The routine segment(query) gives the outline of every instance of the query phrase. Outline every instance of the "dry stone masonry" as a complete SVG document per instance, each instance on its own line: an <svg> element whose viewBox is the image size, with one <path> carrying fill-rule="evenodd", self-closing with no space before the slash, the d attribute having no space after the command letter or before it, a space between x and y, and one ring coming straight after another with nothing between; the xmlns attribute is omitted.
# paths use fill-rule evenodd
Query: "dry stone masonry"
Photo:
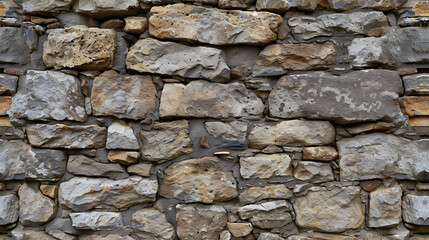
<svg viewBox="0 0 429 240"><path fill-rule="evenodd" d="M349 240L429 240L429 1L415 0L0 0L0 240Z"/></svg>

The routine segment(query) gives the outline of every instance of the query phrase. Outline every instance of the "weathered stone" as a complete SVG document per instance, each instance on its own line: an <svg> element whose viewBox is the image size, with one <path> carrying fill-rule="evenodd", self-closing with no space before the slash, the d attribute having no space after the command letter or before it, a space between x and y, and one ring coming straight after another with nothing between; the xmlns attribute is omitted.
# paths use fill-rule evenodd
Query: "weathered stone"
<svg viewBox="0 0 429 240"><path fill-rule="evenodd" d="M58 186L56 185L40 185L40 187L39 187L42 194L49 197L53 199L57 198L58 192Z"/></svg>
<svg viewBox="0 0 429 240"><path fill-rule="evenodd" d="M252 232L253 228L252 224L250 223L232 223L228 222L227 225L227 227L232 236L237 237L242 237L246 236Z"/></svg>
<svg viewBox="0 0 429 240"><path fill-rule="evenodd" d="M118 122L114 122L108 127L107 138L106 148L109 149L114 149L135 150L139 150L139 145L136 137L131 126L125 125Z"/></svg>
<svg viewBox="0 0 429 240"><path fill-rule="evenodd" d="M0 116L4 116L8 115L6 113L9 109L12 103L12 97L8 96L0 96Z"/></svg>
<svg viewBox="0 0 429 240"><path fill-rule="evenodd" d="M149 19L149 32L151 35L161 39L180 40L191 42L205 43L217 45L241 44L264 45L277 40L278 28L282 21L282 17L276 14L264 12L249 12L237 10L223 10L198 6L181 4L175 4L162 7L155 7L151 8L151 16ZM208 25L207 22L216 22L216 24Z"/></svg>
<svg viewBox="0 0 429 240"><path fill-rule="evenodd" d="M394 66L394 61L393 57L389 51L389 41L388 37L369 37L367 38L357 38L353 39L351 44L348 48L348 56L352 61L351 63L352 67L357 68L376 67L380 66L385 67Z"/></svg>
<svg viewBox="0 0 429 240"><path fill-rule="evenodd" d="M401 109L403 113L408 115L412 117L417 116L429 116L429 96L405 96L407 97L403 97L399 100L400 106L401 104Z"/></svg>
<svg viewBox="0 0 429 240"><path fill-rule="evenodd" d="M403 78L404 86L406 95L429 95L429 74L421 73L423 74L419 74L404 76ZM0 82L1 80L1 75L0 77Z"/></svg>
<svg viewBox="0 0 429 240"><path fill-rule="evenodd" d="M129 236L123 236L116 234L110 234L106 236L102 236L98 235L94 234L96 235L91 235L83 237L80 237L79 240L135 240L135 239Z"/></svg>
<svg viewBox="0 0 429 240"><path fill-rule="evenodd" d="M102 70L111 67L113 62L116 44L116 36L115 31L109 29L89 28L82 25L61 29L54 29L49 33L47 41L44 42L43 47L43 61L47 67L54 67L55 69L68 68L73 68Z"/></svg>
<svg viewBox="0 0 429 240"><path fill-rule="evenodd" d="M61 124L50 125L44 124L37 124L35 125L31 125L27 127L27 134L31 145L44 148L65 148L69 149L84 148L100 148L105 146L106 138L106 128L95 125L89 125L69 126Z"/></svg>
<svg viewBox="0 0 429 240"><path fill-rule="evenodd" d="M0 74L0 95L14 95L16 91L18 81L18 77L16 76L4 74Z"/></svg>
<svg viewBox="0 0 429 240"><path fill-rule="evenodd" d="M105 206L113 206L117 208L122 208L155 201L158 188L157 180L152 180L135 176L129 177L131 178L120 180L111 180L103 178L95 178L75 177L68 181L61 183L59 189L59 202L63 205L75 211L82 211L89 210L100 205Z"/></svg>
<svg viewBox="0 0 429 240"><path fill-rule="evenodd" d="M49 234L50 235L56 239L67 240L76 240L78 239L74 236L69 234L67 234L59 230L52 230L54 231L50 231Z"/></svg>
<svg viewBox="0 0 429 240"><path fill-rule="evenodd" d="M292 222L292 218L289 212L289 208L287 202L283 200L278 200L280 201L267 202L259 204L249 205L242 207L238 208L237 211L241 219L250 219L253 225L259 228L265 229L278 228L283 227L288 224Z"/></svg>
<svg viewBox="0 0 429 240"><path fill-rule="evenodd" d="M296 198L294 204L294 208L297 215L296 218L296 222L299 227L313 229L325 232L342 232L353 229L359 228L362 224L364 220L364 214L360 200L360 187L350 186L348 187L334 187L330 188L320 187L311 187L307 195Z"/></svg>
<svg viewBox="0 0 429 240"><path fill-rule="evenodd" d="M22 4L23 9L25 13L36 14L56 14L62 11L68 11L70 7L73 1L74 0L58 0L54 1L46 0L24 0Z"/></svg>
<svg viewBox="0 0 429 240"><path fill-rule="evenodd" d="M325 72L317 72L305 74L289 75L281 78L269 96L269 104L270 114L275 117L286 118L296 118L303 117L320 119L320 118L332 120L339 123L351 123L361 121L387 120L392 121L401 116L400 110L397 101L399 96L403 91L401 79L396 71L382 70L377 70L368 70L356 71L339 76L334 76ZM323 106L319 105L323 102Z"/></svg>
<svg viewBox="0 0 429 240"><path fill-rule="evenodd" d="M19 210L19 202L17 196L16 196L12 194L7 194L9 195L0 196L0 225L7 225L15 222L18 220Z"/></svg>
<svg viewBox="0 0 429 240"><path fill-rule="evenodd" d="M13 27L4 27L4 26L0 28L0 62L7 63L11 63L24 64L28 62L30 56L29 51L28 45L26 43L24 35L22 29Z"/></svg>
<svg viewBox="0 0 429 240"><path fill-rule="evenodd" d="M49 221L55 217L56 209L56 205L54 201L47 197L42 194L37 187L28 185L27 183L24 183L19 189L18 193L19 197L19 221L25 226L38 226L43 224Z"/></svg>
<svg viewBox="0 0 429 240"><path fill-rule="evenodd" d="M128 17L123 20L125 20L125 24L124 31L128 33L135 34L140 34L144 32L147 26L147 19L144 17Z"/></svg>
<svg viewBox="0 0 429 240"><path fill-rule="evenodd" d="M69 215L72 221L72 226L78 229L87 229L96 231L97 230L111 230L120 229L123 225L121 213L115 212L83 212L79 213L70 213Z"/></svg>
<svg viewBox="0 0 429 240"><path fill-rule="evenodd" d="M292 197L292 191L287 188L283 185L269 185L271 186L259 187L252 187L248 188L243 192L239 195L239 198L240 202L247 204L252 203L258 202L258 201L266 199L288 199Z"/></svg>
<svg viewBox="0 0 429 240"><path fill-rule="evenodd" d="M331 167L329 163L325 163L308 161L301 161L295 168L293 174L293 176L297 179L304 181L308 181L313 183L317 183L333 181L334 179L333 173Z"/></svg>
<svg viewBox="0 0 429 240"><path fill-rule="evenodd" d="M100 28L105 29L122 29L124 26L124 21L120 19L110 19L104 22L100 25Z"/></svg>
<svg viewBox="0 0 429 240"><path fill-rule="evenodd" d="M402 202L402 216L404 221L411 224L428 226L429 224L429 207L428 209L429 202L429 196L423 196L407 194L404 198Z"/></svg>
<svg viewBox="0 0 429 240"><path fill-rule="evenodd" d="M247 131L248 125L246 122L236 121L232 121L234 122L205 122L204 125L207 132L211 135L217 138L221 137L226 140L230 140L234 141L245 142L246 140Z"/></svg>
<svg viewBox="0 0 429 240"><path fill-rule="evenodd" d="M72 6L76 12L92 16L90 17L102 18L121 17L136 14L139 12L139 2L136 0L119 0L121 1L113 0L79 0Z"/></svg>
<svg viewBox="0 0 429 240"><path fill-rule="evenodd" d="M93 86L91 92L91 102L94 115L99 116L112 115L121 118L128 118L136 120L143 119L146 115L155 111L156 105L156 94L157 92L150 76L133 75L129 76L120 75L114 71L110 70L103 73L94 79Z"/></svg>
<svg viewBox="0 0 429 240"><path fill-rule="evenodd" d="M112 162L116 162L121 164L128 165L138 162L139 156L140 158L140 153L138 152L119 151L118 151L109 151L108 156L108 160Z"/></svg>
<svg viewBox="0 0 429 240"><path fill-rule="evenodd" d="M427 41L429 34L429 28L413 27L407 27L405 28L400 28L393 30L391 30L388 36L391 41L392 46L391 51L398 56L398 60L403 63L427 63L429 60L428 54L429 50L428 48ZM412 41L409 40L412 39Z"/></svg>
<svg viewBox="0 0 429 240"><path fill-rule="evenodd" d="M390 178L416 180L429 180L428 174L429 172L428 164L429 160L428 157L429 151L424 141L414 141L404 138L382 133L374 133L366 135L361 135L338 141L337 144L339 151L339 165L341 169L340 174L341 181L347 181L377 179Z"/></svg>
<svg viewBox="0 0 429 240"><path fill-rule="evenodd" d="M280 236L280 235L272 233L266 232L264 232L260 234L257 240L286 240Z"/></svg>
<svg viewBox="0 0 429 240"><path fill-rule="evenodd" d="M218 82L224 82L228 80L230 76L230 70L226 63L224 51L214 48L201 46L197 47L190 46L173 42L163 42L153 39L141 39L132 46L127 54L126 60L127 68L134 71L152 73L164 75L170 75L196 79L205 79ZM177 20L172 21L177 23Z"/></svg>
<svg viewBox="0 0 429 240"><path fill-rule="evenodd" d="M398 224L402 221L401 210L401 204L402 190L400 186L397 185L392 187L386 188L380 188L370 193L368 227L390 227L394 226Z"/></svg>
<svg viewBox="0 0 429 240"><path fill-rule="evenodd" d="M337 151L334 147L328 146L321 146L319 147L307 147L303 149L303 154L302 158L305 160L328 161L334 160L338 157L338 153Z"/></svg>
<svg viewBox="0 0 429 240"><path fill-rule="evenodd" d="M136 211L132 216L132 220L131 225L133 229L135 234L142 239L172 240L174 237L174 228L167 220L166 216L158 210L151 208L147 208Z"/></svg>
<svg viewBox="0 0 429 240"><path fill-rule="evenodd" d="M382 183L381 181L377 180L371 180L367 181L362 181L360 182L360 186L366 191L371 192L378 188Z"/></svg>
<svg viewBox="0 0 429 240"><path fill-rule="evenodd" d="M7 133L8 129L12 128L13 126L10 121L10 120L9 116L1 116L0 119L0 135L3 135L6 131Z"/></svg>
<svg viewBox="0 0 429 240"><path fill-rule="evenodd" d="M314 239L321 240L359 240L355 237L353 237L338 235L322 233L312 233L311 235L308 233L301 233L301 234L288 237L287 240L316 240Z"/></svg>
<svg viewBox="0 0 429 240"><path fill-rule="evenodd" d="M152 168L152 164L141 163L139 164L132 165L127 168L127 170L130 174L134 174L145 177L149 177L150 176L150 172Z"/></svg>
<svg viewBox="0 0 429 240"><path fill-rule="evenodd" d="M118 164L110 164L102 163L94 159L81 155L70 155L67 166L67 171L72 174L76 175L85 176L107 176L114 173L123 173L126 171Z"/></svg>
<svg viewBox="0 0 429 240"><path fill-rule="evenodd" d="M153 130L148 131L144 130L140 131L140 135L142 142L142 157L144 160L155 161L162 161L171 160L183 155L193 152L192 143L188 135L189 133L189 125L188 121L184 120L177 121L161 123L157 123L153 126Z"/></svg>
<svg viewBox="0 0 429 240"><path fill-rule="evenodd" d="M192 204L187 205L183 204L176 205L176 210L177 232L179 239L184 240L191 240L198 239L205 240L218 239L220 233L225 226L227 222L227 213L225 209L221 206L210 205Z"/></svg>
<svg viewBox="0 0 429 240"><path fill-rule="evenodd" d="M18 93L13 97L13 101L9 111L9 115L15 118L22 118L30 120L71 120L83 122L88 118L85 111L85 100L80 85L80 81L76 78L70 75L54 71L41 71L29 70L25 76L20 78Z"/></svg>
<svg viewBox="0 0 429 240"><path fill-rule="evenodd" d="M12 235L14 240L56 240L56 239L52 237L43 231L24 230L13 230L11 235Z"/></svg>
<svg viewBox="0 0 429 240"><path fill-rule="evenodd" d="M58 22L58 19L56 18L48 18L35 16L31 16L31 22L39 25L45 25L53 23Z"/></svg>
<svg viewBox="0 0 429 240"><path fill-rule="evenodd" d="M219 0L218 4L219 8L225 8L230 9L228 8L239 9L246 9L250 7L255 1L256 0Z"/></svg>
<svg viewBox="0 0 429 240"><path fill-rule="evenodd" d="M159 114L161 118L182 117L213 118L225 118L232 117L255 118L261 116L265 107L261 99L258 98L256 94L245 88L243 84L239 83L223 84L214 83L203 81L193 81L187 85L179 83L165 84L162 93Z"/></svg>
<svg viewBox="0 0 429 240"><path fill-rule="evenodd" d="M413 118L409 118L408 125L409 127L413 128L416 133L420 135L429 135L429 117L415 117Z"/></svg>
<svg viewBox="0 0 429 240"><path fill-rule="evenodd" d="M335 129L332 124L326 121L289 120L291 121L281 121L275 125L257 124L252 130L249 135L249 147L254 148L261 149L269 145L286 146L301 146L322 145L326 145L332 143L335 137Z"/></svg>
<svg viewBox="0 0 429 240"><path fill-rule="evenodd" d="M270 155L266 154L258 154L253 157L240 157L240 172L241 176L245 179L258 178L265 179L278 176L292 176L292 161L288 154L274 154Z"/></svg>
<svg viewBox="0 0 429 240"><path fill-rule="evenodd" d="M207 203L227 201L234 198L238 195L236 188L237 183L231 172L223 170L222 161L215 157L206 157L198 159L192 159L174 163L165 169L163 183L160 190L160 195L167 198L174 198L182 200L186 202L198 202Z"/></svg>

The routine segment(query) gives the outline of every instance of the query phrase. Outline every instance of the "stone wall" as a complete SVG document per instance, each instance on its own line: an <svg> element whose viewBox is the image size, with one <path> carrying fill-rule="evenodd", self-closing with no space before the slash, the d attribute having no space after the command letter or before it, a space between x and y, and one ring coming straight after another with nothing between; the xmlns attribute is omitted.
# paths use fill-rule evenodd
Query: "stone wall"
<svg viewBox="0 0 429 240"><path fill-rule="evenodd" d="M35 240L130 240L134 239L185 240L356 240L429 239L429 137L429 54L428 1L382 0L149 0L0 0L0 239Z"/></svg>

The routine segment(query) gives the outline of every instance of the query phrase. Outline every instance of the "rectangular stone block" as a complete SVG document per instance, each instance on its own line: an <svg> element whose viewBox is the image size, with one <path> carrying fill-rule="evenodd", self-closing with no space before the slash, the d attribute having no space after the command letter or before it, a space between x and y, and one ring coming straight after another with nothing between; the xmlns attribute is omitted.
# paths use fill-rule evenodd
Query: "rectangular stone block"
<svg viewBox="0 0 429 240"><path fill-rule="evenodd" d="M401 107L402 112L405 114L409 115L410 117L419 116L429 116L429 96L407 96L405 97L404 97L399 100Z"/></svg>
<svg viewBox="0 0 429 240"><path fill-rule="evenodd" d="M416 74L405 76L403 77L403 81L406 95L429 95L429 74L425 73L420 73L422 74Z"/></svg>

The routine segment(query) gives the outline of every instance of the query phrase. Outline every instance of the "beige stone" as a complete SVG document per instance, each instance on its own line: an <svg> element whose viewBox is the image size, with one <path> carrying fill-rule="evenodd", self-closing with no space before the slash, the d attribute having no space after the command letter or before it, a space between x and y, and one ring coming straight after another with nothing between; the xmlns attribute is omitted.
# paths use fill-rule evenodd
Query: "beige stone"
<svg viewBox="0 0 429 240"><path fill-rule="evenodd" d="M416 132L417 134L422 135L429 135L429 117L425 117L417 117L409 118L408 125L409 127L413 128Z"/></svg>
<svg viewBox="0 0 429 240"><path fill-rule="evenodd" d="M399 185L394 185L396 186L385 188L380 188L370 193L369 209L368 220L368 227L392 227L399 224L402 220L401 211L401 206L402 190Z"/></svg>
<svg viewBox="0 0 429 240"><path fill-rule="evenodd" d="M56 213L57 209L56 203L51 199L43 195L35 185L26 183L21 185L18 192L19 200L19 221L25 226L39 226L49 221L54 218Z"/></svg>
<svg viewBox="0 0 429 240"><path fill-rule="evenodd" d="M360 182L360 186L366 191L371 192L379 187L382 183L381 181L377 180L374 180L370 181L362 181Z"/></svg>
<svg viewBox="0 0 429 240"><path fill-rule="evenodd" d="M73 2L73 0L58 0L54 1L48 0L26 0L22 2L22 6L25 13L38 14L57 14L62 11L68 11L70 7Z"/></svg>
<svg viewBox="0 0 429 240"><path fill-rule="evenodd" d="M243 237L248 235L252 232L253 228L252 224L250 223L232 223L228 222L227 225L227 227L232 236L237 237Z"/></svg>
<svg viewBox="0 0 429 240"><path fill-rule="evenodd" d="M246 9L250 7L255 1L256 0L219 0L218 4L219 8L225 8L230 9L228 8L237 9Z"/></svg>
<svg viewBox="0 0 429 240"><path fill-rule="evenodd" d="M289 199L293 196L292 191L287 188L283 185L268 185L270 186L260 187L250 187L240 194L239 197L240 202L247 204L252 203L253 203L266 199Z"/></svg>
<svg viewBox="0 0 429 240"><path fill-rule="evenodd" d="M338 157L338 153L336 149L334 147L328 146L321 146L319 147L307 147L303 149L303 159L306 160L326 161L330 161L334 160Z"/></svg>
<svg viewBox="0 0 429 240"><path fill-rule="evenodd" d="M8 116L0 116L0 135L4 134L9 128L13 127L13 125L12 125Z"/></svg>
<svg viewBox="0 0 429 240"><path fill-rule="evenodd" d="M142 239L171 240L175 237L174 228L167 220L166 215L153 208L145 208L135 212L132 216L132 220L131 225L136 235Z"/></svg>
<svg viewBox="0 0 429 240"><path fill-rule="evenodd" d="M294 235L289 237L288 240L358 240L358 238L354 237L345 236L339 235L330 234L322 233L315 233L311 234L312 236L306 233L300 233L302 234Z"/></svg>
<svg viewBox="0 0 429 240"><path fill-rule="evenodd" d="M49 196L49 197L54 199L57 198L58 192L58 186L56 185L40 185L40 190L44 195Z"/></svg>
<svg viewBox="0 0 429 240"><path fill-rule="evenodd" d="M329 163L318 162L306 161L302 161L298 163L298 164L295 168L293 174L294 177L302 181L308 181L314 183L319 183L333 181L334 179L332 169Z"/></svg>
<svg viewBox="0 0 429 240"><path fill-rule="evenodd" d="M152 168L152 164L141 163L139 164L132 165L127 168L127 170L130 174L134 174L139 175L144 177L148 177L150 176L150 172Z"/></svg>
<svg viewBox="0 0 429 240"><path fill-rule="evenodd" d="M113 151L109 151L108 156L108 160L112 162L116 162L121 164L128 165L138 162L139 156L140 158L140 154L139 152L127 151L119 151L115 150Z"/></svg>
<svg viewBox="0 0 429 240"><path fill-rule="evenodd" d="M12 101L12 97L8 96L0 96L0 116L5 116L7 115L6 112L10 108Z"/></svg>
<svg viewBox="0 0 429 240"><path fill-rule="evenodd" d="M128 17L123 20L125 20L125 24L124 31L128 33L135 34L139 34L143 33L146 29L147 25L147 19L144 17Z"/></svg>
<svg viewBox="0 0 429 240"><path fill-rule="evenodd" d="M117 163L103 163L92 158L87 157L83 155L70 155L67 165L67 171L73 175L86 176L94 177L103 176L109 176L113 174L119 173L123 173L126 171Z"/></svg>
<svg viewBox="0 0 429 240"><path fill-rule="evenodd" d="M407 96L400 99L399 102L400 103L402 112L412 117L417 116L429 116L429 96Z"/></svg>
<svg viewBox="0 0 429 240"><path fill-rule="evenodd" d="M273 177L284 176L292 176L292 161L288 154L271 154L273 155L265 154L258 154L253 157L240 157L240 172L241 176L245 179L258 178L265 179Z"/></svg>

